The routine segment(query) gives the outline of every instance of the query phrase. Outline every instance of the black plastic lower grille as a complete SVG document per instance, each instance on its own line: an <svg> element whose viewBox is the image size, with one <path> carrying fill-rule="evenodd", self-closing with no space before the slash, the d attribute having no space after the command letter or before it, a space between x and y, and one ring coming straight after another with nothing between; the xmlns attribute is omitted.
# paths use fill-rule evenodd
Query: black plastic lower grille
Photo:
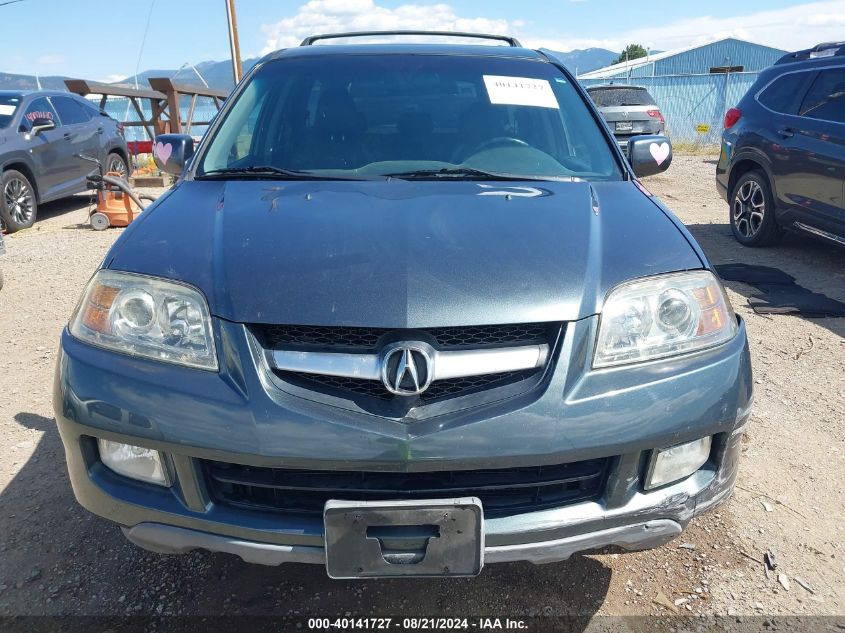
<svg viewBox="0 0 845 633"><path fill-rule="evenodd" d="M361 501L374 500L423 499L475 496L481 499L486 517L495 517L559 507L582 501L596 499L602 494L610 461L609 457L567 464L499 469L402 473L398 472L299 470L254 467L209 461L203 463L210 490L216 502L250 509L319 515L328 499Z"/></svg>

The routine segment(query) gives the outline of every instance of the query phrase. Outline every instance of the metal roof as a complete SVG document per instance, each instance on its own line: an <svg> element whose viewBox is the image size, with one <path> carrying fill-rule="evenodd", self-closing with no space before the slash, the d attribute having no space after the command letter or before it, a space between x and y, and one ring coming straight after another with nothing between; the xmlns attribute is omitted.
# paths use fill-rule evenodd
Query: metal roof
<svg viewBox="0 0 845 633"><path fill-rule="evenodd" d="M633 77L698 74L707 74L712 66L743 66L744 71L758 71L773 64L784 55L786 51L734 38L724 38L719 40L664 52L609 66L580 75L578 79L610 79L626 77Z"/></svg>

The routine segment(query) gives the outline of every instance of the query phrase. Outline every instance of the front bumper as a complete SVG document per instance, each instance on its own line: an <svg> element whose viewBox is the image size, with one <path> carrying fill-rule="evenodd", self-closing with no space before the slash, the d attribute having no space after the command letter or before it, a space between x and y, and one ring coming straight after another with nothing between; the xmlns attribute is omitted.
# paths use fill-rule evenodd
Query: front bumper
<svg viewBox="0 0 845 633"><path fill-rule="evenodd" d="M537 397L460 413L445 420L392 421L341 410L276 391L252 359L247 333L241 325L217 322L220 374L198 371L117 355L87 346L64 334L57 372L54 404L76 498L90 511L120 524L130 540L151 550L176 553L198 548L229 552L256 563L324 562L322 522L318 517L244 509L217 502L209 491L201 465L203 459L268 467L351 470L421 471L521 467L612 457L612 467L600 498L558 508L490 518L485 521L486 562L525 560L539 563L565 559L575 552L616 545L629 549L651 548L676 536L692 517L728 499L735 479L742 431L750 409L752 385L749 354L743 324L736 338L724 346L682 358L598 371L589 369L596 318L569 324L553 376ZM706 436L715 436L711 459L698 472L680 482L646 493L641 482L649 451ZM98 459L95 437L153 448L165 454L173 485L166 488L131 481L108 470Z"/></svg>

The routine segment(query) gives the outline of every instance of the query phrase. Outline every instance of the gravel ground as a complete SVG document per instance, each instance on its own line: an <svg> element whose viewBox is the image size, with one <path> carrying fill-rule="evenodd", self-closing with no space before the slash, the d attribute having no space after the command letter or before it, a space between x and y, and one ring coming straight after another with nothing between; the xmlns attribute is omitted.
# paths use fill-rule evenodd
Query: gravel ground
<svg viewBox="0 0 845 633"><path fill-rule="evenodd" d="M651 552L578 556L567 562L542 566L524 563L489 565L478 579L362 582L329 581L322 567L291 565L275 568L248 565L232 556L199 552L177 558L149 554L125 542L116 527L84 511L75 503L65 470L63 450L54 424L50 396L57 341L85 282L121 231L94 232L85 224L88 196L45 206L36 228L7 238L8 255L0 260L7 282L0 294L0 451L0 615L51 614L121 615L192 614L244 614L377 615L386 614L617 615L728 614L732 615L845 614L845 482L845 319L804 319L792 316L757 316L745 305L750 287L728 283L732 303L747 322L755 372L756 402L747 435L737 489L730 502L698 520L676 541ZM731 237L725 205L715 192L713 156L678 156L667 174L648 179L646 185L678 213L716 264L738 261L776 266L796 277L797 283L845 302L845 252L795 235L773 250L742 249ZM766 573L762 560L767 549L777 554L778 570Z"/></svg>

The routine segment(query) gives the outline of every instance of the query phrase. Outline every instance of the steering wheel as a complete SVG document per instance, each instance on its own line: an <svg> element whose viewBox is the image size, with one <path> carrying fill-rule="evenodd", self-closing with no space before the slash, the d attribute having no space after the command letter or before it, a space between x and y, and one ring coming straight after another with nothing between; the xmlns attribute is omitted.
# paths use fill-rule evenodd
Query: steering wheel
<svg viewBox="0 0 845 633"><path fill-rule="evenodd" d="M485 141L473 148L467 155L472 156L483 151L499 147L509 146L530 147L528 143L518 138L506 136L499 136Z"/></svg>

